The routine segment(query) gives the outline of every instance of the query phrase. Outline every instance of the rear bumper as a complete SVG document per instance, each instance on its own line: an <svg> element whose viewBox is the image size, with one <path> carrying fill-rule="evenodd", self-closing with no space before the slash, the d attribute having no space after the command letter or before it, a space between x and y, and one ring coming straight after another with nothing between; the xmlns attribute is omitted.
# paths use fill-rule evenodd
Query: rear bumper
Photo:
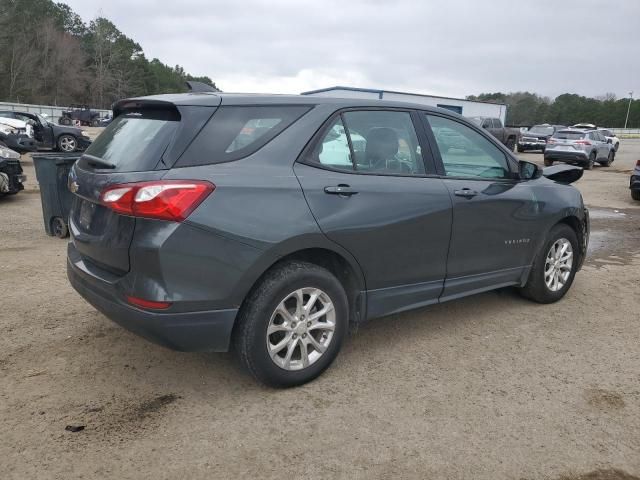
<svg viewBox="0 0 640 480"><path fill-rule="evenodd" d="M162 346L179 351L206 351L221 352L229 349L232 330L238 309L230 309L206 311L178 312L165 311L161 312L143 310L126 304L122 299L123 297L114 284L107 279L101 279L92 273L86 266L73 245L68 243L67 275L72 286L80 295L105 316L126 329Z"/></svg>
<svg viewBox="0 0 640 480"><path fill-rule="evenodd" d="M518 146L521 150L544 150L546 147L546 142L542 141L543 142L524 141L520 140L522 141L519 141Z"/></svg>
<svg viewBox="0 0 640 480"><path fill-rule="evenodd" d="M550 160L569 162L573 162L586 163L589 157L588 157L587 153L579 151L571 152L573 151L564 151L550 150L547 148L544 154L544 158Z"/></svg>

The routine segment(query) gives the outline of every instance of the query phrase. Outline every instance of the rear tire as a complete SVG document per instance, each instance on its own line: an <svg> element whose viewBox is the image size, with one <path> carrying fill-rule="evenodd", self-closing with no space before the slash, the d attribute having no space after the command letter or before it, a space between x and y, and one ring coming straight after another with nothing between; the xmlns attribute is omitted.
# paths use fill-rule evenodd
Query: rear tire
<svg viewBox="0 0 640 480"><path fill-rule="evenodd" d="M614 159L614 152L615 151L611 150L608 155L607 160L603 162L600 162L600 165L604 167L610 167Z"/></svg>
<svg viewBox="0 0 640 480"><path fill-rule="evenodd" d="M637 200L635 201L640 201L640 190L631 190L631 195L632 199Z"/></svg>
<svg viewBox="0 0 640 480"><path fill-rule="evenodd" d="M272 387L290 387L304 384L318 377L336 358L348 330L349 307L345 290L336 277L327 270L314 264L300 261L292 261L277 266L265 274L259 285L245 299L239 313L233 337L233 344L240 361L257 381ZM324 310L328 312L316 319L312 316Z"/></svg>
<svg viewBox="0 0 640 480"><path fill-rule="evenodd" d="M550 159L544 159L544 165L547 166L552 166L554 162L554 160Z"/></svg>
<svg viewBox="0 0 640 480"><path fill-rule="evenodd" d="M522 153L526 150L525 149L518 145L517 147L517 151L518 153Z"/></svg>
<svg viewBox="0 0 640 480"><path fill-rule="evenodd" d="M508 138L506 143L505 144L506 148L510 150L512 152L514 151L516 144L516 139L512 137L511 137L509 138Z"/></svg>
<svg viewBox="0 0 640 480"><path fill-rule="evenodd" d="M67 225L61 217L54 217L52 220L52 231L55 236L62 239L68 237L69 233Z"/></svg>
<svg viewBox="0 0 640 480"><path fill-rule="evenodd" d="M576 233L572 228L565 224L558 224L551 229L544 244L534 260L527 282L520 290L522 295L536 302L546 304L558 301L565 295L573 283L579 259L579 245ZM562 251L555 249L557 244L563 247L568 243L570 247L571 256L568 262L562 260L569 250L568 246L564 254L556 258L553 252ZM564 279L561 275L568 271L568 275ZM558 278L558 283L554 286L554 278ZM550 278L551 286L548 284ZM554 277L557 271L558 276ZM555 286L560 287L554 290Z"/></svg>
<svg viewBox="0 0 640 480"><path fill-rule="evenodd" d="M619 148L619 143L620 142L616 143L614 147L614 151L617 152Z"/></svg>

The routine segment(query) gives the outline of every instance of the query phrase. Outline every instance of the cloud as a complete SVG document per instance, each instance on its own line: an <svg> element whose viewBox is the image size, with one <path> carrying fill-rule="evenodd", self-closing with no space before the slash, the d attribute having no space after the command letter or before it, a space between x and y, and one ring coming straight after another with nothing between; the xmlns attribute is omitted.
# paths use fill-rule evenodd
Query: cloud
<svg viewBox="0 0 640 480"><path fill-rule="evenodd" d="M332 0L313 2L290 0L226 2L191 0L176 2L145 0L65 0L68 4L87 21L99 14L112 20L121 31L141 44L147 56L171 65L180 64L193 75L208 75L225 91L292 93L334 85L382 88L454 96L493 91L530 91L552 96L566 92L595 95L611 92L623 97L632 89L640 91L640 30L636 27L640 12L640 2L617 0L539 0L526 3L503 0L480 2L473 0L426 1Z"/></svg>

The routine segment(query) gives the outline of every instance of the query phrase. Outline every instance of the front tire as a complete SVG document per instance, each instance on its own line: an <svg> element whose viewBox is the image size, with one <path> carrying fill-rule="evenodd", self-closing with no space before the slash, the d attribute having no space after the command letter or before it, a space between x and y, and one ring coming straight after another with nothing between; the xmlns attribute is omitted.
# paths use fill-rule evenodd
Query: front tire
<svg viewBox="0 0 640 480"><path fill-rule="evenodd" d="M565 224L559 224L552 228L543 246L536 256L527 282L521 289L522 295L536 302L546 304L558 301L566 294L573 282L579 260L579 245L576 233L572 228Z"/></svg>
<svg viewBox="0 0 640 480"><path fill-rule="evenodd" d="M57 144L58 151L68 153L73 152L77 150L78 143L76 137L72 135L68 134L63 134L58 137Z"/></svg>
<svg viewBox="0 0 640 480"><path fill-rule="evenodd" d="M314 264L300 261L293 261L274 267L244 301L239 313L233 339L235 350L241 362L257 380L270 387L290 387L304 384L316 378L331 364L338 354L348 329L348 318L349 312L347 296L343 287L336 277L327 270Z"/></svg>

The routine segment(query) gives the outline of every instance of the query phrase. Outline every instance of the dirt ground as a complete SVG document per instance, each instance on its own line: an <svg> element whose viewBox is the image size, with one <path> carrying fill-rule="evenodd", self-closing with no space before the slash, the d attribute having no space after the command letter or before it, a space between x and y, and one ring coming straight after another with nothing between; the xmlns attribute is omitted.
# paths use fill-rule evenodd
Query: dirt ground
<svg viewBox="0 0 640 480"><path fill-rule="evenodd" d="M317 382L284 392L260 387L241 371L230 354L187 354L166 350L125 331L96 312L71 289L65 275L65 241L45 236L32 162L25 157L28 191L0 200L0 479L79 478L155 479L174 478L298 478L565 479L639 479L640 464L640 203L631 201L628 189L629 172L640 155L640 140L624 140L613 167L590 170L577 184L593 214L591 255L566 298L553 306L529 303L509 288L371 322L350 338L335 364ZM541 162L540 153L527 153L522 158ZM66 426L85 426L80 432L66 431Z"/></svg>

